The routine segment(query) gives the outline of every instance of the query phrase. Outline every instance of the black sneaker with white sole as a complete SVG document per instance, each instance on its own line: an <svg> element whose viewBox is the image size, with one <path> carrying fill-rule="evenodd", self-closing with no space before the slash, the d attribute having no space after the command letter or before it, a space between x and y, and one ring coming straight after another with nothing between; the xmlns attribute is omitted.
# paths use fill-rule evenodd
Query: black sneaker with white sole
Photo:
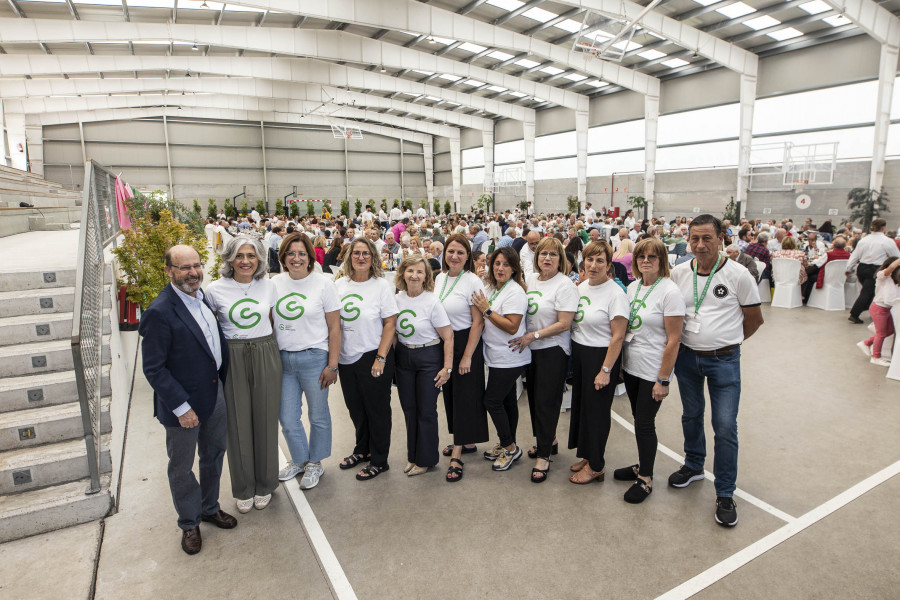
<svg viewBox="0 0 900 600"><path fill-rule="evenodd" d="M715 518L716 522L725 527L732 527L736 525L738 521L738 517L735 504L732 497L717 497L716 504Z"/></svg>
<svg viewBox="0 0 900 600"><path fill-rule="evenodd" d="M681 488L687 487L691 483L695 481L699 481L704 479L704 472L701 470L694 470L682 465L680 469L674 473L670 475L668 481L670 486Z"/></svg>

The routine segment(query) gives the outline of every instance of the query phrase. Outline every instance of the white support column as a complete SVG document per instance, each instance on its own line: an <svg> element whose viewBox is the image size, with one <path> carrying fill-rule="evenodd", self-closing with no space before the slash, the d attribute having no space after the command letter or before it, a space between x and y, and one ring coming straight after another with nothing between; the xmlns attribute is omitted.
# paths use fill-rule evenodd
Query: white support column
<svg viewBox="0 0 900 600"><path fill-rule="evenodd" d="M494 190L494 131L493 126L491 128L482 130L484 169L484 191L490 190Z"/></svg>
<svg viewBox="0 0 900 600"><path fill-rule="evenodd" d="M883 184L885 168L885 158L894 83L898 65L898 52L900 44L900 33L896 28L892 28L890 38L888 42L881 45L881 51L879 69L879 83L877 100L873 150L869 185L871 189L880 190Z"/></svg>
<svg viewBox="0 0 900 600"><path fill-rule="evenodd" d="M261 144L261 148L264 182L264 199L268 211L268 183L267 174L266 151L264 121L260 120Z"/></svg>
<svg viewBox="0 0 900 600"><path fill-rule="evenodd" d="M534 202L534 177L535 155L535 120L523 121L524 152L525 164L525 193L527 202Z"/></svg>
<svg viewBox="0 0 900 600"><path fill-rule="evenodd" d="M735 201L741 208L739 218L745 216L747 212L747 193L749 188L750 162L750 155L752 140L752 129L757 83L756 75L742 74L740 78L740 122L739 145L739 165L737 179Z"/></svg>
<svg viewBox="0 0 900 600"><path fill-rule="evenodd" d="M461 195L461 142L458 134L449 138L453 195L454 211L460 211Z"/></svg>
<svg viewBox="0 0 900 600"><path fill-rule="evenodd" d="M345 198L348 198L349 202L350 189L349 168L349 153L348 146L349 140L347 136L343 136L344 147L345 169Z"/></svg>
<svg viewBox="0 0 900 600"><path fill-rule="evenodd" d="M400 176L401 198L401 203L405 206L406 197L405 192L405 167L404 163L405 161L404 142L402 132L399 139L400 149Z"/></svg>
<svg viewBox="0 0 900 600"><path fill-rule="evenodd" d="M429 213L432 209L434 201L434 165L433 142L433 138L423 143L423 149L425 180L427 200L427 210Z"/></svg>
<svg viewBox="0 0 900 600"><path fill-rule="evenodd" d="M587 157L588 139L589 110L575 110L576 141L577 183L577 194L580 206L584 206L587 201L586 190Z"/></svg>
<svg viewBox="0 0 900 600"><path fill-rule="evenodd" d="M84 132L83 123L80 119L78 123L79 129L80 140L82 155L82 164L87 162L86 148Z"/></svg>
<svg viewBox="0 0 900 600"><path fill-rule="evenodd" d="M657 134L659 114L659 95L646 94L645 99L645 175L644 196L647 203L647 210L648 218L652 218L655 188L655 170L657 143Z"/></svg>
<svg viewBox="0 0 900 600"><path fill-rule="evenodd" d="M5 120L6 126L10 160L10 166L20 170L27 170L27 143L25 129L25 114L5 114Z"/></svg>
<svg viewBox="0 0 900 600"><path fill-rule="evenodd" d="M2 126L2 132L3 136L0 140L5 148L0 153L0 162L4 166L9 166L10 160L10 150L8 141L7 128L5 117L5 110L3 106L2 100L0 100L0 126Z"/></svg>
<svg viewBox="0 0 900 600"><path fill-rule="evenodd" d="M42 125L25 125L25 133L27 144L27 150L28 170L42 177L44 176L44 171Z"/></svg>
<svg viewBox="0 0 900 600"><path fill-rule="evenodd" d="M171 164L169 141L167 122L167 117L164 112L163 116L164 134L166 155L169 190L168 201L174 201L174 191Z"/></svg>

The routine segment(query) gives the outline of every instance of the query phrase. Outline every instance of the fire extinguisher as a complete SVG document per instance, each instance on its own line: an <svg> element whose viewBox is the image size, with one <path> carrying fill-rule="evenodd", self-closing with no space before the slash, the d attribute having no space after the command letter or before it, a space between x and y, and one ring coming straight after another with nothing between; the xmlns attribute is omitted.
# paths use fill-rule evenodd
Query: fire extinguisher
<svg viewBox="0 0 900 600"><path fill-rule="evenodd" d="M127 300L127 286L123 285L119 289L118 294L119 316L119 327L120 331L133 331L137 330L139 326L138 305Z"/></svg>

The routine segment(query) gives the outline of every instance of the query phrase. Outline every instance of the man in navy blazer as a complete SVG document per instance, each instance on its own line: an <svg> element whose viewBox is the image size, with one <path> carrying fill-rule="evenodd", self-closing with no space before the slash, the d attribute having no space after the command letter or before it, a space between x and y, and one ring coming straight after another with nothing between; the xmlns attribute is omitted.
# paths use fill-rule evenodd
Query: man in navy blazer
<svg viewBox="0 0 900 600"><path fill-rule="evenodd" d="M182 549L189 554L195 554L201 550L200 520L210 522L223 529L232 529L238 524L235 518L221 510L218 502L220 481L226 445L226 411L222 385L228 370L228 351L226 342L200 288L204 276L199 255L191 246L179 245L168 249L165 259L165 269L170 282L142 315L139 332L143 339L142 350L143 372L154 391L154 414L166 429L166 446L169 459L167 475L182 534ZM199 457L199 485L192 471L195 452Z"/></svg>

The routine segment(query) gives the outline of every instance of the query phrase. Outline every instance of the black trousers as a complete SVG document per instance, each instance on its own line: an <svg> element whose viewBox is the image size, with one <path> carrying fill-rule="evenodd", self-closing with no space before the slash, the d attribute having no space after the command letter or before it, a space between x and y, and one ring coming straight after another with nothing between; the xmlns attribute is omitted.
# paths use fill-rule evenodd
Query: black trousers
<svg viewBox="0 0 900 600"><path fill-rule="evenodd" d="M483 343L480 339L471 359L471 371L464 375L460 373L459 366L469 339L470 328L454 332L453 372L449 381L442 387L442 391L449 433L453 434L453 444L458 445L469 445L487 441L489 437L485 407L483 401L485 386Z"/></svg>
<svg viewBox="0 0 900 600"><path fill-rule="evenodd" d="M861 313L868 310L869 306L874 299L875 291L875 277L880 265L866 264L860 263L857 268L857 278L862 287L860 292L850 311L851 316L858 318Z"/></svg>
<svg viewBox="0 0 900 600"><path fill-rule="evenodd" d="M619 375L621 355L612 368L610 374L610 383L597 391L594 386L594 381L606 358L607 348L599 348L586 346L573 342L574 371L570 422L569 449L577 449L576 457L589 460L590 468L596 472L602 471L605 466L605 450L611 425L611 408Z"/></svg>
<svg viewBox="0 0 900 600"><path fill-rule="evenodd" d="M811 264L806 267L807 279L801 286L802 299L805 304L807 302L812 291L816 284L818 275L820 268L818 265Z"/></svg>
<svg viewBox="0 0 900 600"><path fill-rule="evenodd" d="M516 380L525 371L525 366L505 368L490 367L484 397L484 404L498 433L500 445L506 447L515 442L519 414L518 409L518 398L516 394Z"/></svg>
<svg viewBox="0 0 900 600"><path fill-rule="evenodd" d="M532 362L527 368L526 390L527 390L533 432L536 439L536 452L538 457L549 459L557 428L564 390L568 363L568 357L561 347L556 346L532 351Z"/></svg>
<svg viewBox="0 0 900 600"><path fill-rule="evenodd" d="M355 363L339 366L339 373L344 399L354 425L356 436L356 444L352 453L366 455L371 454L371 463L379 467L387 465L390 443L392 416L390 398L391 384L395 368L395 355L393 349L389 349L382 374L376 378L372 376L371 369L377 353L377 349L364 353Z"/></svg>
<svg viewBox="0 0 900 600"><path fill-rule="evenodd" d="M624 381L631 406L640 466L639 475L652 478L658 441L655 425L655 419L662 402L658 402L652 398L652 390L656 382L645 380L624 371Z"/></svg>
<svg viewBox="0 0 900 600"><path fill-rule="evenodd" d="M407 461L423 467L429 467L437 465L439 461L438 442L437 388L434 380L443 364L443 350L441 344L423 348L409 349L400 342L396 348L396 378L400 403L404 414L407 432Z"/></svg>

